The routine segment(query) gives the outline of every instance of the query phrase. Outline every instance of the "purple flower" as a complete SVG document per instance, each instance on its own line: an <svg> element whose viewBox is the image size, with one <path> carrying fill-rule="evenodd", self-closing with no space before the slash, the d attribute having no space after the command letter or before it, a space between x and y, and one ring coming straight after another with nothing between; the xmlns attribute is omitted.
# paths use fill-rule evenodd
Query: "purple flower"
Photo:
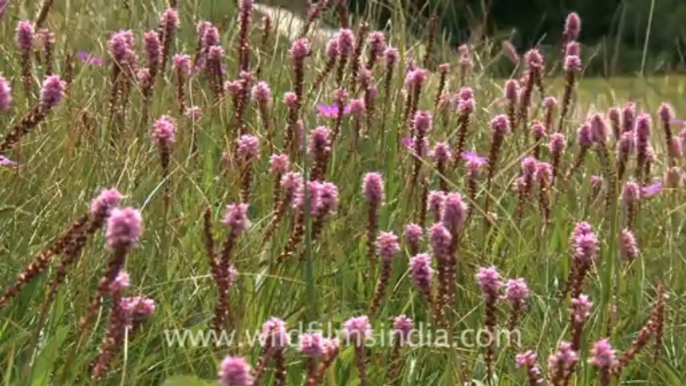
<svg viewBox="0 0 686 386"><path fill-rule="evenodd" d="M20 51L30 52L33 48L35 41L35 35L34 30L33 23L29 21L19 21L16 28L16 34L15 39L17 47Z"/></svg>
<svg viewBox="0 0 686 386"><path fill-rule="evenodd" d="M575 55L569 55L565 57L564 66L564 70L567 71L571 71L575 72L580 70L581 68L581 61L579 57Z"/></svg>
<svg viewBox="0 0 686 386"><path fill-rule="evenodd" d="M463 160L465 160L467 169L471 172L469 173L477 172L483 166L487 163L487 157L483 157L478 155L474 152L466 151L461 154Z"/></svg>
<svg viewBox="0 0 686 386"><path fill-rule="evenodd" d="M293 92L285 92L283 98L284 104L290 109L294 109L296 106L298 98L296 94Z"/></svg>
<svg viewBox="0 0 686 386"><path fill-rule="evenodd" d="M457 234L464 224L466 220L468 209L467 204L462 199L461 195L458 193L448 193L445 197L441 214L441 221L446 228L454 235Z"/></svg>
<svg viewBox="0 0 686 386"><path fill-rule="evenodd" d="M122 305L133 322L141 322L151 317L154 313L156 309L156 304L152 299L142 296L134 296L134 297L121 298Z"/></svg>
<svg viewBox="0 0 686 386"><path fill-rule="evenodd" d="M429 112L425 111L418 111L415 115L413 121L413 126L416 133L427 133L430 129L432 125L432 116Z"/></svg>
<svg viewBox="0 0 686 386"><path fill-rule="evenodd" d="M537 353L531 350L526 351L526 352L516 355L516 368L527 368L535 366L537 361Z"/></svg>
<svg viewBox="0 0 686 386"><path fill-rule="evenodd" d="M644 186L641 190L641 197L644 198L651 198L655 196L661 192L663 187L663 186L662 182L656 182L650 185L646 186Z"/></svg>
<svg viewBox="0 0 686 386"><path fill-rule="evenodd" d="M572 346L569 342L563 341L559 343L557 352L548 358L548 367L551 371L553 373L557 372L561 370L568 370L578 362L578 355L572 348Z"/></svg>
<svg viewBox="0 0 686 386"><path fill-rule="evenodd" d="M388 67L393 67L397 62L399 57L399 53L397 49L396 48L388 47L384 52L384 56L387 68Z"/></svg>
<svg viewBox="0 0 686 386"><path fill-rule="evenodd" d="M130 55L130 51L133 45L133 33L129 30L122 30L114 33L108 42L108 47L109 51L115 62L122 66L126 63Z"/></svg>
<svg viewBox="0 0 686 386"><path fill-rule="evenodd" d="M622 194L622 199L626 205L637 201L640 197L640 186L636 183L632 181L625 182L624 188Z"/></svg>
<svg viewBox="0 0 686 386"><path fill-rule="evenodd" d="M338 105L332 105L318 104L316 107L319 112L321 116L329 118L335 118L338 114L339 109ZM350 105L344 106L343 114L345 115L350 114L351 110L350 109Z"/></svg>
<svg viewBox="0 0 686 386"><path fill-rule="evenodd" d="M222 223L231 228L231 232L235 237L247 229L251 224L251 223L248 217L248 205L244 203L238 204L229 204L224 218L223 217Z"/></svg>
<svg viewBox="0 0 686 386"><path fill-rule="evenodd" d="M662 122L666 124L670 123L674 118L674 114L673 109L670 104L666 103L662 103L659 108L658 110L658 114Z"/></svg>
<svg viewBox="0 0 686 386"><path fill-rule="evenodd" d="M608 134L607 133L607 126L603 118L598 114L593 114L591 118L591 128L593 135L593 140L598 143L602 143L606 142Z"/></svg>
<svg viewBox="0 0 686 386"><path fill-rule="evenodd" d="M236 140L237 153L240 158L246 162L259 158L259 140L256 136L247 134L242 136Z"/></svg>
<svg viewBox="0 0 686 386"><path fill-rule="evenodd" d="M305 209L306 197L310 212L310 213L316 215L320 205L321 185L318 181L309 181L306 186L302 182L298 187L295 193L295 196L293 202L293 206L297 209L301 211Z"/></svg>
<svg viewBox="0 0 686 386"><path fill-rule="evenodd" d="M581 294L576 298L572 299L571 304L571 312L574 318L577 323L581 323L585 322L590 315L590 311L593 304L589 299L588 295Z"/></svg>
<svg viewBox="0 0 686 386"><path fill-rule="evenodd" d="M404 315L400 315L394 318L393 326L393 330L394 334L401 339L406 340L408 339L410 333L414 327L414 323L412 319Z"/></svg>
<svg viewBox="0 0 686 386"><path fill-rule="evenodd" d="M421 87L424 83L429 73L425 69L417 68L408 72L405 79L405 85L408 87Z"/></svg>
<svg viewBox="0 0 686 386"><path fill-rule="evenodd" d="M639 251L636 240L633 234L630 229L622 229L621 234L620 247L622 255L625 259L630 261L636 259L639 255Z"/></svg>
<svg viewBox="0 0 686 386"><path fill-rule="evenodd" d="M428 194L427 202L430 210L440 215L440 211L442 210L445 199L446 196L444 192L440 191L430 191Z"/></svg>
<svg viewBox="0 0 686 386"><path fill-rule="evenodd" d="M593 143L593 132L590 124L584 122L577 130L577 139L579 146L584 147L590 147Z"/></svg>
<svg viewBox="0 0 686 386"><path fill-rule="evenodd" d="M136 245L143 231L142 219L141 212L129 207L122 209L115 208L111 210L107 223L107 229L106 234L108 247L113 251L122 248L130 248Z"/></svg>
<svg viewBox="0 0 686 386"><path fill-rule="evenodd" d="M336 209L338 205L339 200L338 193L338 189L336 185L330 182L320 182L319 185L319 200L318 205L316 208L318 215L327 215L333 213Z"/></svg>
<svg viewBox="0 0 686 386"><path fill-rule="evenodd" d="M579 57L580 55L580 46L578 42L576 41L571 41L567 43L565 51L566 56L575 56Z"/></svg>
<svg viewBox="0 0 686 386"><path fill-rule="evenodd" d="M529 288L524 278L513 279L508 280L506 284L506 288L504 298L508 300L510 303L515 304L523 305L529 297Z"/></svg>
<svg viewBox="0 0 686 386"><path fill-rule="evenodd" d="M437 142L434 147L433 153L433 157L441 164L446 165L450 160L452 156L450 150L450 145L446 142Z"/></svg>
<svg viewBox="0 0 686 386"><path fill-rule="evenodd" d="M319 126L314 129L311 134L309 138L309 145L308 150L311 155L316 158L321 158L326 156L331 150L330 145L331 147L330 131L328 127L324 126Z"/></svg>
<svg viewBox="0 0 686 386"><path fill-rule="evenodd" d="M368 202L373 206L379 206L384 198L384 188L383 179L381 174L374 172L370 172L365 175L363 181L363 192Z"/></svg>
<svg viewBox="0 0 686 386"><path fill-rule="evenodd" d="M266 105L270 103L272 97L270 88L267 82L260 81L253 87L251 92L253 97L258 103L262 105Z"/></svg>
<svg viewBox="0 0 686 386"><path fill-rule="evenodd" d="M307 356L314 358L321 358L324 354L324 337L319 333L306 333L301 335L299 349L301 353Z"/></svg>
<svg viewBox="0 0 686 386"><path fill-rule="evenodd" d="M123 197L120 192L116 189L103 189L97 197L93 201L91 205L91 214L94 216L101 216L108 215L112 209L119 205Z"/></svg>
<svg viewBox="0 0 686 386"><path fill-rule="evenodd" d="M505 84L504 93L504 98L510 103L516 103L518 96L519 85L517 81L513 79L509 79Z"/></svg>
<svg viewBox="0 0 686 386"><path fill-rule="evenodd" d="M354 340L357 345L361 344L365 339L371 336L372 332L371 325L367 316L361 316L359 317L352 317L345 321L344 326L344 331L345 335L348 340Z"/></svg>
<svg viewBox="0 0 686 386"><path fill-rule="evenodd" d="M549 148L552 153L561 154L564 149L566 146L566 141L564 135L560 133L554 133L550 138Z"/></svg>
<svg viewBox="0 0 686 386"><path fill-rule="evenodd" d="M361 99L355 99L351 100L348 106L350 113L354 115L354 116L358 116L365 112L366 108L365 104L364 99L360 98Z"/></svg>
<svg viewBox="0 0 686 386"><path fill-rule="evenodd" d="M589 363L596 367L601 368L608 369L612 368L615 364L615 355L614 351L611 346L608 339L601 339L595 343L591 351L593 356L589 359Z"/></svg>
<svg viewBox="0 0 686 386"><path fill-rule="evenodd" d="M41 107L47 111L52 109L60 103L64 96L64 91L67 84L57 75L53 75L46 77L42 85L40 99Z"/></svg>
<svg viewBox="0 0 686 386"><path fill-rule="evenodd" d="M284 174L280 181L280 185L285 191L287 196L292 196L296 192L302 189L303 179L301 174L297 172L289 172Z"/></svg>
<svg viewBox="0 0 686 386"><path fill-rule="evenodd" d="M339 30L337 34L339 51L341 55L346 57L352 55L354 49L355 41L355 36L353 32L349 29L344 28Z"/></svg>
<svg viewBox="0 0 686 386"><path fill-rule="evenodd" d="M101 57L96 56L89 53L83 50L82 50L77 53L77 55L78 59L82 61L83 63L93 65L100 66L104 64L104 59Z"/></svg>
<svg viewBox="0 0 686 386"><path fill-rule="evenodd" d="M578 38L581 28L581 21L579 16L576 12L572 12L567 16L564 27L564 33L565 37L569 40L575 40Z"/></svg>
<svg viewBox="0 0 686 386"><path fill-rule="evenodd" d="M190 106L192 107L188 107L184 113L185 117L192 120L192 121L196 121L202 118L202 109L198 106Z"/></svg>
<svg viewBox="0 0 686 386"><path fill-rule="evenodd" d="M369 36L368 41L371 51L376 55L380 54L386 50L386 39L384 33L380 31L373 31Z"/></svg>
<svg viewBox="0 0 686 386"><path fill-rule="evenodd" d="M490 125L491 129L495 135L503 136L508 133L510 129L508 117L504 115L497 115L491 120Z"/></svg>
<svg viewBox="0 0 686 386"><path fill-rule="evenodd" d="M309 42L307 38L300 38L295 41L292 45L290 51L290 58L292 62L300 62L306 58L310 53Z"/></svg>
<svg viewBox="0 0 686 386"><path fill-rule="evenodd" d="M428 254L418 254L410 259L410 266L412 281L416 286L426 292L431 286L431 281L434 272L431 266L431 260Z"/></svg>
<svg viewBox="0 0 686 386"><path fill-rule="evenodd" d="M9 109L12 102L11 88L8 81L0 74L0 111L4 111Z"/></svg>
<svg viewBox="0 0 686 386"><path fill-rule="evenodd" d="M400 246L398 241L398 237L392 232L381 232L377 238L377 247L380 258L385 261L389 261L400 252Z"/></svg>
<svg viewBox="0 0 686 386"><path fill-rule="evenodd" d="M408 244L417 246L418 247L421 242L423 238L423 230L418 224L411 223L406 226L405 231L405 238Z"/></svg>
<svg viewBox="0 0 686 386"><path fill-rule="evenodd" d="M155 144L159 146L163 143L171 143L175 142L175 138L176 128L175 120L169 116L163 115L154 123L153 128L152 137Z"/></svg>
<svg viewBox="0 0 686 386"><path fill-rule="evenodd" d="M327 42L326 49L326 54L330 61L331 60L335 60L335 59L340 53L338 42L338 38L334 37Z"/></svg>
<svg viewBox="0 0 686 386"><path fill-rule="evenodd" d="M272 154L270 157L270 172L273 174L283 174L287 172L290 166L289 158L287 154Z"/></svg>
<svg viewBox="0 0 686 386"><path fill-rule="evenodd" d="M281 319L274 317L272 317L262 325L262 330L260 336L261 343L275 349L282 349L286 347L290 344L290 336L288 333L286 323Z"/></svg>
<svg viewBox="0 0 686 386"><path fill-rule="evenodd" d="M169 28L174 29L179 27L180 23L178 18L178 14L176 10L172 8L169 8L164 11L160 17L160 25L165 28Z"/></svg>
<svg viewBox="0 0 686 386"><path fill-rule="evenodd" d="M17 167L18 165L18 163L7 158L8 157L2 156L0 154L0 166L5 167Z"/></svg>
<svg viewBox="0 0 686 386"><path fill-rule="evenodd" d="M109 284L109 291L112 293L119 293L127 289L130 285L130 278L128 274L124 271L120 271L113 281Z"/></svg>
<svg viewBox="0 0 686 386"><path fill-rule="evenodd" d="M253 386L253 379L250 366L244 358L227 356L222 361L220 365L218 384L225 386Z"/></svg>
<svg viewBox="0 0 686 386"><path fill-rule="evenodd" d="M493 299L497 298L497 292L499 291L503 284L500 279L500 275L495 266L485 268L479 268L479 269L476 275L477 282L482 291L482 295L487 299Z"/></svg>
<svg viewBox="0 0 686 386"><path fill-rule="evenodd" d="M431 244L432 251L434 256L437 260L444 260L449 258L449 249L452 239L452 237L449 231L444 225L440 223L435 223L429 230L429 237Z"/></svg>
<svg viewBox="0 0 686 386"><path fill-rule="evenodd" d="M544 60L539 50L535 49L531 49L525 53L525 59L528 67L534 69L539 70L543 68L544 64Z"/></svg>
<svg viewBox="0 0 686 386"><path fill-rule="evenodd" d="M151 68L153 67L157 67L161 61L162 57L162 51L161 44L156 30L152 30L145 33L143 39L144 47L147 57L148 64Z"/></svg>
<svg viewBox="0 0 686 386"><path fill-rule="evenodd" d="M181 73L185 77L191 76L191 59L189 55L181 54L176 54L173 59L174 66L177 72Z"/></svg>

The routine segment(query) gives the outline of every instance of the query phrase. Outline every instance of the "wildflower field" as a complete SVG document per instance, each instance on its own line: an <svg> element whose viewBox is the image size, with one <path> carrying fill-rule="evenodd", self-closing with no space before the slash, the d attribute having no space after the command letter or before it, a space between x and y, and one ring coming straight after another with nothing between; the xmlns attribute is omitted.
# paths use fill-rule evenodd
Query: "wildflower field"
<svg viewBox="0 0 686 386"><path fill-rule="evenodd" d="M543 56L536 46L520 54L506 41L470 41L451 52L431 21L421 37L407 32L403 10L389 6L393 21L385 27L351 14L339 0L323 0L311 6L307 17L286 37L278 21L254 9L252 0L228 1L0 1L0 358L0 382L5 385L536 385L686 385L686 237L686 102L682 99L686 79L670 76L659 78L583 79L584 60L592 55L576 42L584 24L574 12L567 18L557 54ZM505 57L512 61L511 79L493 76L491 64ZM322 31L320 18L338 24Z"/></svg>

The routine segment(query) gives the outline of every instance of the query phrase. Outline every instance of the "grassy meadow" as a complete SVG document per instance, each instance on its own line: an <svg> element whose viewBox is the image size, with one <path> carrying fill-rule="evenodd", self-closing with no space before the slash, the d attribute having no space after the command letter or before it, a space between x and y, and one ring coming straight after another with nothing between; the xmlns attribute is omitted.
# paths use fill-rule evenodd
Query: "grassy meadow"
<svg viewBox="0 0 686 386"><path fill-rule="evenodd" d="M283 101L285 93L297 89L288 37L273 33L263 40L261 15L255 13L249 30L251 83L266 81L271 89L267 127L255 98L247 97L243 116L245 133L259 138L259 157L246 166L233 145L239 136L235 100L230 93L215 97L209 70L198 69L182 83L186 107L199 106L203 117L191 120L178 109L174 54L196 55L198 21L208 20L219 29L224 81L239 79L239 22L234 2L211 0L178 1L179 26L171 42L169 58L147 100L136 78L128 78L129 90L121 118L110 118L113 64L107 42L117 30L132 30L141 68L147 65L142 33L158 29L160 15L168 5L162 1L55 0L44 24L55 36L53 72L66 79L70 54L73 62L72 79L60 104L3 156L18 165L0 166L0 292L5 292L33 260L90 209L92 200L105 188L115 188L124 196L120 206L138 209L143 219L143 234L124 262L131 283L122 296L145 296L155 301L155 312L134 329L122 329L103 377L91 376L112 320L113 294L105 294L86 330L79 326L112 259L104 227L88 237L51 302L45 302L64 250L0 309L0 383L7 385L214 385L224 356L243 357L256 369L265 353L259 345L244 344L271 316L283 319L290 328L309 321L341 328L349 318L367 314L383 269L378 253L368 258L368 221L375 217L379 231L396 233L402 249L392 260L388 284L375 315L368 315L373 331L391 330L395 316L406 315L429 330L441 328L451 334L450 347L437 347L429 342L401 348L394 359L392 344L369 346L363 351L343 343L318 385L530 385L526 369L516 367L516 354L536 350L544 385L683 385L686 381L686 176L686 133L682 157L669 155L658 109L663 102L671 103L676 117L686 119L685 77L585 79L579 70L561 133L567 138L555 180L533 184L521 199L515 188L522 160L538 149L539 162L554 162L547 142L558 126L566 80L557 58L545 58L544 95L534 86L527 118L505 136L489 189L486 164L477 178L475 197L469 191L466 165L455 152L461 115L455 103L437 109L441 63L450 62L444 93L454 95L464 86L473 88L474 101L464 149L488 158L492 142L491 118L508 112L503 79L489 73L494 41L472 42L468 55L473 63L461 86L460 56L442 45L436 37L416 109L434 115L427 138L430 149L443 140L454 154L445 171L439 172L435 155L405 145L414 122L406 114L406 95L416 95L405 83L410 61L421 67L428 44L412 38L402 25L410 17L392 5L393 21L384 31L387 45L400 51L387 96L383 81L388 70L382 56L371 73L371 82L378 90L372 114L343 115L339 135L331 145L322 179L337 185L339 205L323 222L320 234L313 234L319 215L285 205L285 215L269 239L264 234L274 215L275 176L270 171L270 154L283 152L292 112ZM441 321L414 281L409 262L413 254L404 236L408 223L425 223L420 252L429 254L434 268L440 271L428 230L441 219L428 208L423 193L445 188L459 194L471 213L456 234L454 297L444 305ZM238 274L229 291L229 312L222 327L239 335L229 347L170 345L164 331L210 332L218 297L217 283L206 247L203 213L209 207L217 254L234 230L222 223L228 205L240 202L246 167L253 172L247 203L250 226L233 241L232 262ZM35 21L41 3L11 1L0 21L0 74L12 87L12 103L0 116L0 138L6 137L37 104L46 69L45 55L37 47L31 55L30 93L24 91L20 50L15 45L15 28L20 20ZM622 193L625 183L634 179L637 159L632 151L623 180L617 180L617 143L606 115L611 106L622 108L634 101L638 112L652 115L649 143L655 153L639 184L665 183L658 194L640 196L629 215ZM561 341L570 341L570 296L565 296L569 272L575 268L572 233L581 220L591 224L600 248L579 289L594 302L580 332L577 365L562 382L547 365ZM316 105L334 105L336 68L316 90L312 86L327 62L325 43L315 39L304 62L304 91L298 116L305 130L290 155L290 170L308 178L318 161L306 150L313 129L320 126L336 127L336 118L321 116ZM507 299L485 297L475 277L480 267L496 266L503 280L525 278L530 292L518 321L519 345L502 345L491 349L460 344L460 332L485 328L487 303L494 301L496 326L506 330L513 306ZM595 342L607 337L619 360L634 344L643 328L650 340L616 377L605 383L598 368L589 363ZM272 368L285 365L270 359L259 384L308 385L308 360L295 345L284 350L286 376ZM577 130L596 111L607 121L608 140L595 140L577 171L566 178L580 151ZM155 121L165 114L176 120L176 140L168 144L171 157L167 173L161 165L159 147L151 138ZM376 171L383 177L384 199L374 217L362 187L365 174ZM557 98L552 127L538 144L528 132L534 119L545 120L543 100L550 95ZM629 227L641 252L631 261L622 254L622 230ZM365 86L346 70L341 84L353 98L363 98ZM292 257L279 260L301 218L305 233ZM659 312L658 282L665 287L665 313ZM671 166L682 180L675 185L664 180ZM358 371L360 350L365 354L366 378L362 380ZM79 51L104 59L104 64L80 59ZM527 71L523 60L512 75L520 81ZM327 19L337 20L335 6L324 12ZM439 293L438 271L432 282L434 295ZM366 46L360 63L366 64L370 48ZM591 176L601 176L601 185L591 185ZM683 128L672 122L675 139ZM354 33L361 20L351 17Z"/></svg>

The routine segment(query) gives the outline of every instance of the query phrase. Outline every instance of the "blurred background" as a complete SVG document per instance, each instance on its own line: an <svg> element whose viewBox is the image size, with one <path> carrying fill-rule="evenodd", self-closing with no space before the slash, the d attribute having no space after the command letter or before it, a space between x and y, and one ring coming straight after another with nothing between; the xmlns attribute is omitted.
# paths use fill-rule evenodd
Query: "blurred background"
<svg viewBox="0 0 686 386"><path fill-rule="evenodd" d="M464 42L492 42L490 49L499 50L501 40L510 40L521 52L536 45L543 51L556 50L566 15L574 10L582 17L582 31L580 39L584 49L583 54L586 76L607 76L628 75L641 72L645 74L660 74L686 71L686 0L348 0L352 13L376 15L376 20L381 27L392 17L393 9L402 8L407 16L406 21L415 33L421 35L428 33L428 20L434 16L438 19L445 42L455 48ZM263 0L262 2L286 8L298 14L304 14L307 7L307 0ZM504 73L509 72L508 63L500 63L494 67Z"/></svg>

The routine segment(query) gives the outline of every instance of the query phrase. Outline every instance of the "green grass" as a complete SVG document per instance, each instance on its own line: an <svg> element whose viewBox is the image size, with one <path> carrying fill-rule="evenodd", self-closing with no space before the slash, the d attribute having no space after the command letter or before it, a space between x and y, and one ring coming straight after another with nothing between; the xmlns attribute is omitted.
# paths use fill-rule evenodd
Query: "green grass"
<svg viewBox="0 0 686 386"><path fill-rule="evenodd" d="M21 164L19 169L0 168L0 288L10 284L31 260L88 208L90 201L102 187L116 187L126 195L124 204L141 209L146 227L138 248L128 256L126 269L133 282L128 294L143 294L157 301L157 313L121 348L103 385L156 385L173 376L189 374L212 383L224 354L249 356L254 365L259 347L204 348L168 347L163 332L170 329L208 330L216 298L202 239L202 210L210 204L219 241L226 234L219 222L227 204L238 201L238 170L220 160L233 139L231 101L215 104L202 75L191 80L187 103L203 107L206 116L194 126L179 117L170 178L163 181L157 152L150 140L151 122L139 125L141 94L133 91L128 120L121 134L108 130L109 68L77 64L74 82L62 106L6 156ZM577 221L589 221L600 235L603 257L583 288L595 303L587 327L580 359L585 363L592 343L604 335L608 301L617 307L611 343L619 352L627 349L647 319L655 299L655 280L663 280L670 295L660 361L653 367L649 347L624 372L622 383L679 386L686 371L684 328L686 256L684 189L668 190L642 205L635 231L642 256L631 264L617 263L617 275L607 276L617 260L611 240L615 240L602 201L589 202L589 176L603 174L593 151L577 177L555 188L550 223L545 227L535 205L529 205L519 228L513 222L516 199L511 185L525 151L519 139L507 138L492 191L480 193L474 216L460 243L457 300L447 312L456 332L483 326L484 308L474 275L478 267L496 264L505 278L525 277L533 293L521 325L523 349L538 349L541 366L560 340L569 340L567 301L558 301L570 265L569 236ZM361 190L362 176L369 171L381 171L386 181L386 200L380 211L380 229L400 233L415 216L417 200L411 200L409 181L413 160L405 149L396 150L403 102L399 92L405 70L398 70L389 111L382 117L380 102L368 139L362 140L354 156L348 157L353 122L345 120L340 141L336 143L327 178L339 186L340 204L336 215L328 221L319 240L312 241L305 264L295 258L280 265L274 262L288 238L289 225L283 224L266 248L261 248L262 231L271 218L273 181L268 172L269 153L263 145L261 159L256 163L250 210L252 228L240 239L234 256L240 279L231 291L233 326L237 331L257 330L271 315L283 318L291 326L311 321L338 326L351 316L364 315L373 294L379 265L369 267L365 244L366 205ZM102 233L90 241L60 290L42 330L36 331L51 269L28 285L0 314L0 376L6 385L89 384L87 363L95 358L108 317L104 307L89 335L78 348L78 318L84 314L108 260ZM65 52L83 49L106 57L106 41L112 31L131 27L139 38L145 30L155 28L164 3L129 1L131 12L122 7L123 2L67 0L56 2L46 25L57 35L57 72L63 72ZM570 142L587 113L634 100L641 110L654 113L661 102L668 99L679 113L686 111L683 93L686 77L585 79L574 98L573 115L566 129ZM456 385L472 381L486 384L482 349L472 348L447 349L420 347L405 350L402 385ZM194 53L196 21L204 18L220 26L228 77L236 73L236 39L233 1L180 1L181 26L174 52ZM406 251L394 261L390 286L373 326L388 329L393 317L406 313L418 323L431 321L431 312L409 280ZM15 101L10 113L0 113L0 131L4 134L32 105L22 94L17 55L11 44L15 22L35 14L37 5L24 6L14 2L0 27L0 70L12 83ZM253 51L252 64L260 64L260 78L270 83L275 100L272 112L281 144L287 113L280 96L293 87L285 40L277 36L268 49ZM467 145L486 155L490 141L489 118L505 111L500 99L502 82L478 66L467 83L476 90L477 107ZM514 348L497 349L494 385L525 385L527 375L514 367ZM358 384L352 348L346 346L325 379L327 385ZM150 115L175 114L175 80L170 71L156 89ZM330 122L316 119L315 103L331 103L332 82L304 102L303 118L307 129ZM493 247L483 250L482 203L486 193L493 196L492 208L500 218L492 234ZM391 348L378 347L368 350L371 384L382 384ZM408 57L422 59L399 22L386 35ZM663 133L656 123L651 141L658 157L651 177L660 179L666 169ZM430 141L454 140L457 117L453 113L445 126L437 116ZM289 384L304 384L304 362L294 349L288 353ZM323 64L322 47L315 47L306 69L307 83L312 81ZM432 75L419 108L432 110L438 76ZM597 383L595 370L584 364L575 377L578 386ZM446 176L455 191L465 192L464 173L460 168ZM247 112L249 130L264 138L254 105ZM165 183L172 184L171 208L165 221L162 198ZM561 98L561 79L546 78L548 89ZM562 164L568 168L579 149L570 145ZM190 157L192 132L197 130L199 156ZM439 179L429 159L424 167L437 189ZM498 314L501 325L506 323L510 307L501 303ZM394 22L408 18L395 9ZM449 85L451 92L458 89L456 76ZM36 69L36 86L44 70ZM387 132L379 133L383 119ZM446 51L436 57L451 57Z"/></svg>

